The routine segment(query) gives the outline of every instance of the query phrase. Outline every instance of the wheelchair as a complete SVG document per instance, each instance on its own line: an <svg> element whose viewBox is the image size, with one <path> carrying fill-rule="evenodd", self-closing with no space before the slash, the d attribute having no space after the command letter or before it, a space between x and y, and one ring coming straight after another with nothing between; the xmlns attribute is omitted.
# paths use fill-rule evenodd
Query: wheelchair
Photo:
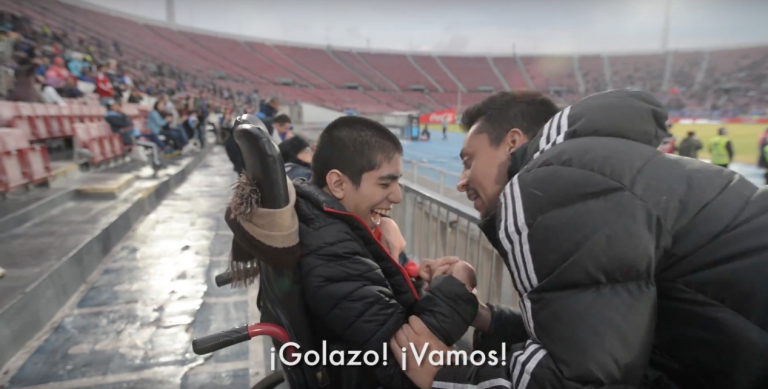
<svg viewBox="0 0 768 389"><path fill-rule="evenodd" d="M305 324L298 325L295 323L307 323L300 294L293 285L286 288L286 282L291 282L291 272L277 272L267 267L260 267L260 280L259 307L262 313L262 322L233 328L225 331L194 339L192 343L193 352L198 355L205 355L249 340L258 336L266 336L270 337L276 350L289 342L297 343L302 350L311 349L311 328ZM329 387L327 376L320 365L315 367L298 364L294 366L282 366L283 370L273 372L257 383L252 389L274 389L286 382L291 389L317 389ZM216 276L215 282L218 287L228 285L233 281L229 271ZM286 355L293 355L292 347L286 347Z"/></svg>
<svg viewBox="0 0 768 389"><path fill-rule="evenodd" d="M276 351L289 342L296 343L302 352L318 349L310 324L310 318L304 302L301 282L297 266L272 267L268 262L275 264L272 258L266 262L260 259L256 262L259 268L259 290L257 305L261 313L261 322L242 326L192 340L193 352L199 355L205 355L249 340L257 336L270 336ZM272 141L263 123L255 116L247 114L237 118L233 135L243 153L246 174L259 186L260 196L260 206L266 209L279 209L289 205L287 185L288 185L279 151ZM272 373L254 387L261 389L275 388L284 383L294 389L316 389L327 388L330 384L325 367L298 363L293 366L282 366L283 370ZM233 282L232 274L228 272L216 276L216 286L224 286ZM284 355L287 360L293 353L289 346Z"/></svg>

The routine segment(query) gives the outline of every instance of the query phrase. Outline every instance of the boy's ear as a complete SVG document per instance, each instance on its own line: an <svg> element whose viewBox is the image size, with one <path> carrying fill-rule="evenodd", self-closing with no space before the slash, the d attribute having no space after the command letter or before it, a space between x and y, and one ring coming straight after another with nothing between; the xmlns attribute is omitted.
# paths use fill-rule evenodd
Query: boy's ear
<svg viewBox="0 0 768 389"><path fill-rule="evenodd" d="M345 189L344 175L339 171L333 168L326 176L326 184L331 195L333 195L336 199L341 200L345 197Z"/></svg>

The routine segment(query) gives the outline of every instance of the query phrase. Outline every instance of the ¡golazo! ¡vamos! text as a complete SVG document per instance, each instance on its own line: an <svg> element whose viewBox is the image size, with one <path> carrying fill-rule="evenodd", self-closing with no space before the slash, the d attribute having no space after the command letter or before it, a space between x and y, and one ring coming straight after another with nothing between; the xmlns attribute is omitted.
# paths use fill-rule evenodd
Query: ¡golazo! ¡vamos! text
<svg viewBox="0 0 768 389"><path fill-rule="evenodd" d="M327 342L323 340L321 353L311 350L304 353L298 352L300 346L293 342L283 344L279 351L279 358L282 365L289 366L294 366L302 362L309 366L315 366L319 364L323 366L339 366L377 366L381 360L382 365L387 366L389 344L384 342L381 352L370 350L363 352L359 350L333 350L328 355ZM467 352L462 350L451 350L446 352L439 350L433 350L428 353L428 344L424 344L420 351L411 342L410 347L413 358L419 366L426 361L434 366L453 365L469 365L480 366L484 365L491 366L506 365L506 345L502 343L500 359L497 351L491 351L487 353L480 351ZM271 370L274 371L276 362L275 353L276 349L271 347ZM401 360L405 362L408 357L407 349L403 347L401 351ZM406 364L402 363L404 371Z"/></svg>

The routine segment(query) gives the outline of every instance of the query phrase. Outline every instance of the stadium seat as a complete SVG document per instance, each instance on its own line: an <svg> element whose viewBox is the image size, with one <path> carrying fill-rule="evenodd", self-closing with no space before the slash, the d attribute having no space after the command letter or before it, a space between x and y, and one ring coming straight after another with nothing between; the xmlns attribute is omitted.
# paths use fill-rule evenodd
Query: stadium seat
<svg viewBox="0 0 768 389"><path fill-rule="evenodd" d="M50 162L46 147L39 145L31 145L27 135L23 130L4 128L0 130L0 157L2 166L0 168L0 192L6 192L23 185L31 183L35 184L47 180L51 174Z"/></svg>
<svg viewBox="0 0 768 389"><path fill-rule="evenodd" d="M62 137L64 136L63 129L60 121L61 111L60 107L55 104L46 104L43 106L45 109L44 120L49 131L49 136L53 138Z"/></svg>
<svg viewBox="0 0 768 389"><path fill-rule="evenodd" d="M31 109L30 117L31 117L30 123L32 123L32 140L41 140L50 138L51 136L49 129L46 122L47 114L47 109L45 104L39 103L32 103L28 105Z"/></svg>
<svg viewBox="0 0 768 389"><path fill-rule="evenodd" d="M73 125L77 123L83 123L83 106L80 104L74 104L70 106L69 107L71 115L71 120L73 124ZM74 132L74 128L73 126L73 130Z"/></svg>
<svg viewBox="0 0 768 389"><path fill-rule="evenodd" d="M91 123L78 123L74 125L75 136L77 140L78 147L88 149L94 156L89 160L93 164L98 164L105 160L104 153L102 146L102 142L100 138L93 138L91 128L89 128Z"/></svg>
<svg viewBox="0 0 768 389"><path fill-rule="evenodd" d="M72 111L70 106L61 106L60 109L60 114L58 118L57 117L63 136L70 137L73 135L72 118Z"/></svg>
<svg viewBox="0 0 768 389"><path fill-rule="evenodd" d="M19 187L21 187L29 183L29 180L25 178L22 172L19 153L15 151L5 151L0 153L0 193L6 193Z"/></svg>

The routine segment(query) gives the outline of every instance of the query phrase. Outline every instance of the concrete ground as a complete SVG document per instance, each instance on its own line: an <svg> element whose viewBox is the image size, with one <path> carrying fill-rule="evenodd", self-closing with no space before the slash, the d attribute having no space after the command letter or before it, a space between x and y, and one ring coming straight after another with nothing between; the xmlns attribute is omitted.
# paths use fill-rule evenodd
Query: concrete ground
<svg viewBox="0 0 768 389"><path fill-rule="evenodd" d="M246 291L215 287L213 277L226 269L232 236L223 218L235 176L223 148L217 146L180 188L171 194L120 242L88 282L45 330L8 364L6 373L0 380L8 388L89 388L94 389L131 388L248 388L264 376L262 340L255 340L203 357L195 355L190 347L193 338L258 320L258 312Z"/></svg>

